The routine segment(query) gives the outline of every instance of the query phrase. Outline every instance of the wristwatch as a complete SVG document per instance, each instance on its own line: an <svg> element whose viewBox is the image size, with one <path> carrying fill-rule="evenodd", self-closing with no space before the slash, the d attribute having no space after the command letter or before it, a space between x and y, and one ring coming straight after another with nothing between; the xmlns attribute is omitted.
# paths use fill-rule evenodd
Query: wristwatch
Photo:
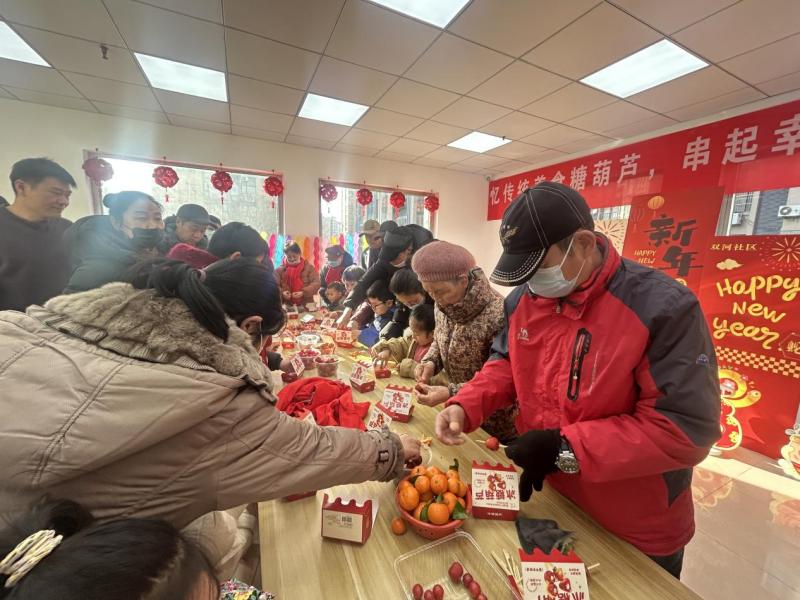
<svg viewBox="0 0 800 600"><path fill-rule="evenodd" d="M561 445L555 463L558 469L564 473L569 474L576 474L580 472L580 465L568 441L563 437L561 437Z"/></svg>

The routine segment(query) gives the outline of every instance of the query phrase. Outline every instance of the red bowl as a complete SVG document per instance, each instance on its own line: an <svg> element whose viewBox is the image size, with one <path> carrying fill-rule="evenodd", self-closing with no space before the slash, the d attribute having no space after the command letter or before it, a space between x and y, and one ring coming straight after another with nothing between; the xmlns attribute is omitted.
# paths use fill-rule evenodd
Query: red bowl
<svg viewBox="0 0 800 600"><path fill-rule="evenodd" d="M401 517L408 525L409 528L422 537L432 540L436 540L452 534L463 525L464 520L454 520L443 525L436 525L418 520L411 514L401 507L399 501L399 485L395 495L395 501ZM471 495L471 486L467 484L467 493L465 497L466 505L466 512L471 515L472 504ZM409 480L410 476L403 479Z"/></svg>

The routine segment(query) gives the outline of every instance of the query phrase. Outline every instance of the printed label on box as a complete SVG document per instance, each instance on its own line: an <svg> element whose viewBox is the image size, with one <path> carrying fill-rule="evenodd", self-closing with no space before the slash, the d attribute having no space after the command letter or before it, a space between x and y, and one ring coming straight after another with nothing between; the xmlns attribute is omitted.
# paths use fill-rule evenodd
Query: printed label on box
<svg viewBox="0 0 800 600"><path fill-rule="evenodd" d="M334 335L335 343L340 346L347 347L352 347L353 343L353 334L352 330L348 329L337 329Z"/></svg>
<svg viewBox="0 0 800 600"><path fill-rule="evenodd" d="M507 520L514 520L519 510L519 476L515 469L512 465L505 466L500 464L493 465L472 461L472 489L473 513L477 518Z"/></svg>
<svg viewBox="0 0 800 600"><path fill-rule="evenodd" d="M395 385L390 385L385 388L381 401L377 406L396 420L403 422L408 421L413 411L413 403L414 393L413 388Z"/></svg>
<svg viewBox="0 0 800 600"><path fill-rule="evenodd" d="M392 422L392 417L379 409L376 405L371 405L367 418L366 429L368 430L381 430L385 427L389 427Z"/></svg>
<svg viewBox="0 0 800 600"><path fill-rule="evenodd" d="M363 544L369 538L373 524L376 520L379 506L377 499L358 500L354 499L336 498L331 499L326 493L323 500L321 518L321 537L331 538Z"/></svg>
<svg viewBox="0 0 800 600"><path fill-rule="evenodd" d="M519 552L523 581L524 600L590 600L589 589L587 581L585 566L578 556L572 551L565 555L556 550L547 555L537 548L532 554L526 554L521 548Z"/></svg>
<svg viewBox="0 0 800 600"><path fill-rule="evenodd" d="M331 318L326 318L322 320L321 327L323 329L334 329L336 325L335 319Z"/></svg>
<svg viewBox="0 0 800 600"><path fill-rule="evenodd" d="M305 369L305 365L302 360L298 353L294 355L290 362L290 366L295 374L299 377L301 376Z"/></svg>
<svg viewBox="0 0 800 600"><path fill-rule="evenodd" d="M360 385L375 381L374 369L371 364L359 362L355 364L351 373L350 378L352 382Z"/></svg>

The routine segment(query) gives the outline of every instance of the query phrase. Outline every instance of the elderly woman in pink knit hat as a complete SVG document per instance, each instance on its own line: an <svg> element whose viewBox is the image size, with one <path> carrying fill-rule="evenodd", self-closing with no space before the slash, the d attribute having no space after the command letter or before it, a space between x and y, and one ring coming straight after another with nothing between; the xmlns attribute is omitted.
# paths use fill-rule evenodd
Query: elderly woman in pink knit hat
<svg viewBox="0 0 800 600"><path fill-rule="evenodd" d="M415 373L418 384L418 398L421 403L431 406L443 403L456 393L460 387L471 379L489 357L491 345L495 335L502 329L504 321L503 297L491 287L482 270L478 267L472 254L466 248L444 241L434 241L421 248L413 256L412 267L423 287L435 302L435 323L434 340L428 352L422 359ZM504 441L517 436L514 423L517 407L497 411L482 425L486 431ZM432 375L445 370L451 384L447 386L429 386Z"/></svg>

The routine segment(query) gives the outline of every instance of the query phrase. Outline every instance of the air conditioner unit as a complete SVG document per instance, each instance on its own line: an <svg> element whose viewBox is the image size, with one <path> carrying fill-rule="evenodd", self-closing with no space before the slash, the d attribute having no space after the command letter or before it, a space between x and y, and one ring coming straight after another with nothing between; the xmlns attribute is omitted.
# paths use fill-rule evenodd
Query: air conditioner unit
<svg viewBox="0 0 800 600"><path fill-rule="evenodd" d="M731 221L731 225L737 226L742 224L744 220L743 215L743 213L732 213Z"/></svg>
<svg viewBox="0 0 800 600"><path fill-rule="evenodd" d="M779 207L778 212L778 216L782 218L793 218L800 217L800 205L784 205Z"/></svg>

